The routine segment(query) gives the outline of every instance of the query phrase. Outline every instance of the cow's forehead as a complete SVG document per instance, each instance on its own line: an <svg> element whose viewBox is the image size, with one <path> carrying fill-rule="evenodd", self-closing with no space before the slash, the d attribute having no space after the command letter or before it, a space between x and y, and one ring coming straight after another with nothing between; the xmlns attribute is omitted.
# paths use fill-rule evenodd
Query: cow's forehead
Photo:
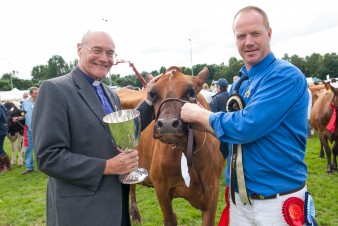
<svg viewBox="0 0 338 226"><path fill-rule="evenodd" d="M172 73L168 72L162 76L155 84L153 88L159 97L164 98L169 98L167 97L176 98L174 97L179 98L186 92L195 86L190 76L184 74L179 72L176 72Z"/></svg>
<svg viewBox="0 0 338 226"><path fill-rule="evenodd" d="M167 82L171 82L173 81L178 82L182 82L186 81L187 82L191 82L190 76L184 74L178 71L172 70L167 72L166 71L165 75L163 75L161 79L165 80Z"/></svg>
<svg viewBox="0 0 338 226"><path fill-rule="evenodd" d="M167 88L176 90L181 89L188 89L193 86L193 82L190 76L180 73L176 73L167 73L160 79L158 83L161 88Z"/></svg>

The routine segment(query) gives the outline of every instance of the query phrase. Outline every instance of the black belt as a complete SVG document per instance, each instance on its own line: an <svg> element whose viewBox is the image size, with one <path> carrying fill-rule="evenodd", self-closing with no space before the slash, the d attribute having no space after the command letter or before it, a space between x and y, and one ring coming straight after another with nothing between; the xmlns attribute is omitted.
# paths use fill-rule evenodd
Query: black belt
<svg viewBox="0 0 338 226"><path fill-rule="evenodd" d="M269 196L265 196L254 193L254 194L249 195L249 198L254 199L260 200L273 199L277 198L277 195L282 196L290 194L298 191L304 188L305 186L305 182L302 186L296 189L286 192L280 193L275 195Z"/></svg>

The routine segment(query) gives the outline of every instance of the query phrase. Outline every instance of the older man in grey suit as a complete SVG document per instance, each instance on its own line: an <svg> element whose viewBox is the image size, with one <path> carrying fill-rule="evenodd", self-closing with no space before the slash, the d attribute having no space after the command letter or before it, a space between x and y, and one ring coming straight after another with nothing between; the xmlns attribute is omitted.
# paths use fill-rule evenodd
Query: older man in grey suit
<svg viewBox="0 0 338 226"><path fill-rule="evenodd" d="M89 226L98 225L103 226L130 225L128 206L129 185L121 184L117 176L133 171L138 167L138 150L128 153L120 153L117 149L108 126L102 120L105 115L121 108L118 96L101 81L106 76L113 64L115 53L115 45L109 34L99 31L89 31L83 36L82 41L76 46L79 58L79 65L71 72L63 76L44 81L40 88L39 96L36 101L32 124L34 145L38 168L49 176L47 190L47 225L74 225ZM142 127L146 127L152 119L153 108L150 101L144 101L138 107L141 113ZM152 80L150 86L157 80Z"/></svg>

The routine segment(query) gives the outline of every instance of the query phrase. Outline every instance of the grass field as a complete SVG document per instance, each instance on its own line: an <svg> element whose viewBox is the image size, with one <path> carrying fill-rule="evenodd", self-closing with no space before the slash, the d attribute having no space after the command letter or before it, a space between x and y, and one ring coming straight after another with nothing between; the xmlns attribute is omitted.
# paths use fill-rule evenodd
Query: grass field
<svg viewBox="0 0 338 226"><path fill-rule="evenodd" d="M47 176L37 170L33 173L25 175L19 174L26 169L24 167L13 166L12 171L5 173L0 173L0 226L36 226L45 225L45 193L47 180ZM308 189L314 199L318 224L322 226L333 226L338 225L338 196L337 192L338 178L337 172L331 175L326 175L326 159L319 159L319 142L317 136L308 140L306 155L306 162L308 165L309 178L307 183ZM142 225L146 226L163 225L162 214L153 189L140 186L137 186L137 193L138 205L143 221ZM192 208L185 200L179 199L175 199L173 204L179 220L179 225L192 226L201 225L201 216L200 212ZM215 225L217 225L219 218L224 207L224 178L220 179L221 187L221 191L219 196L219 200ZM9 145L6 138L5 149L10 156Z"/></svg>

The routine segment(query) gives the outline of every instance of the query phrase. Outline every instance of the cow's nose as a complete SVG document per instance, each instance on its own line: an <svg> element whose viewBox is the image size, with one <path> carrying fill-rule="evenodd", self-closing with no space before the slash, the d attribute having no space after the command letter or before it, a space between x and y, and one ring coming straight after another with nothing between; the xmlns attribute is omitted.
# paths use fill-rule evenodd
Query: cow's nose
<svg viewBox="0 0 338 226"><path fill-rule="evenodd" d="M174 118L170 119L159 119L157 122L158 126L161 128L166 128L170 130L171 128L175 128L175 129L179 126L180 122L179 122L178 118Z"/></svg>

